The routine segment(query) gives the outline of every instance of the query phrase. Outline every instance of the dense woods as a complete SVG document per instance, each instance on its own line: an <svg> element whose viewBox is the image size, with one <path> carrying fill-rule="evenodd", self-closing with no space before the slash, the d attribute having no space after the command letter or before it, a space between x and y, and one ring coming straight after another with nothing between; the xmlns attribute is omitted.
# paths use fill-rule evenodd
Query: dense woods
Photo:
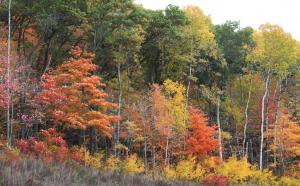
<svg viewBox="0 0 300 186"><path fill-rule="evenodd" d="M172 180L189 181L205 185L300 185L300 43L287 33L280 26L267 23L263 24L256 30L250 27L241 27L238 21L228 21L224 24L214 25L210 17L205 15L200 7L190 6L183 8L171 5L162 10L148 10L130 0L9 0L0 2L0 9L0 165L12 171L0 171L0 183L4 185L24 185L25 183L16 182L11 175L18 171L14 165L25 161L35 161L36 165L31 168L49 165L59 169L57 163L68 166L63 171L88 170L135 175L137 179L146 179L163 180L153 184L172 184ZM36 177L37 171L31 171L33 176L22 180L34 186L47 181ZM84 180L75 182L81 177L72 172L74 184L84 185ZM189 182L174 182L174 185L194 184ZM117 178L101 175L104 180ZM97 182L85 185L97 185L101 183ZM110 184L119 184L116 180ZM52 183L65 184L57 181Z"/></svg>

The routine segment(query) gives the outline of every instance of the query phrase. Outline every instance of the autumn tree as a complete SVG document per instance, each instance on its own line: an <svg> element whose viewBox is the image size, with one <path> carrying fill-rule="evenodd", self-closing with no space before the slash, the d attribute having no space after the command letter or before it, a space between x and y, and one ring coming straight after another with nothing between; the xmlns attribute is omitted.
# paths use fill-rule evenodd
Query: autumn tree
<svg viewBox="0 0 300 186"><path fill-rule="evenodd" d="M270 136L273 137L273 142L270 146L270 148L273 152L275 166L278 166L281 171L285 170L288 166L289 164L293 164L293 159L296 157L300 156L300 127L297 123L292 121L290 115L288 114L286 109L281 109L281 114L277 124L279 126L273 128L270 132Z"/></svg>
<svg viewBox="0 0 300 186"><path fill-rule="evenodd" d="M187 101L186 108L188 105L189 93L191 89L191 83L197 79L194 75L194 68L203 63L207 62L206 54L207 55L215 57L217 54L217 47L215 39L215 36L213 32L213 26L210 17L205 15L203 11L199 7L195 6L188 6L183 9L186 16L190 23L186 25L184 30L188 38L188 42L186 46L190 49L190 59L188 66L187 81L188 81L187 85L186 96Z"/></svg>
<svg viewBox="0 0 300 186"><path fill-rule="evenodd" d="M173 130L175 117L171 111L168 106L168 103L166 97L162 94L161 87L158 86L160 85L154 84L152 87L152 99L153 121L153 134L158 134L153 136L153 140L160 140L156 142L160 147L164 153L164 164L167 165L169 164L170 154L170 149L172 148L171 143L173 135Z"/></svg>
<svg viewBox="0 0 300 186"><path fill-rule="evenodd" d="M202 158L206 156L211 154L214 150L218 149L218 141L216 138L217 132L215 127L208 126L208 120L204 113L197 109L192 108L190 112L189 118L190 124L191 122L190 130L187 141L187 151L188 153L196 156L201 159Z"/></svg>
<svg viewBox="0 0 300 186"><path fill-rule="evenodd" d="M256 42L256 46L253 51L249 56L249 60L260 66L262 74L265 78L265 92L262 98L261 111L261 131L260 154L259 158L260 166L261 171L263 167L264 140L264 131L267 130L266 126L268 126L268 116L266 111L268 111L268 107L266 106L266 102L268 99L269 93L269 89L270 81L273 75L277 76L281 80L289 74L288 68L297 61L297 45L296 41L292 38L290 34L284 32L284 31L280 26L268 24L263 24L265 25L261 25L259 30L254 37Z"/></svg>
<svg viewBox="0 0 300 186"><path fill-rule="evenodd" d="M74 47L69 54L72 56L52 73L45 76L43 91L36 96L42 104L54 106L51 110L55 120L65 128L69 128L78 129L89 132L90 141L95 139L95 130L105 137L112 137L112 129L111 122L117 121L118 117L107 114L108 110L116 107L116 105L106 100L107 94L103 91L104 83L102 83L100 77L92 74L96 70L97 66L92 63L93 54L85 52L78 47ZM59 100L53 100L53 98L61 98L64 100L58 103L56 102Z"/></svg>

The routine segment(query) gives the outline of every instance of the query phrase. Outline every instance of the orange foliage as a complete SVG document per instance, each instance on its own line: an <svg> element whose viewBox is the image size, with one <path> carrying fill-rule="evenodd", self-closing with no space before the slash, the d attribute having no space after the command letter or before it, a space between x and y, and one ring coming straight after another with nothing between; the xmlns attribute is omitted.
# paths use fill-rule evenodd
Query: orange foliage
<svg viewBox="0 0 300 186"><path fill-rule="evenodd" d="M199 110L195 109L191 109L189 117L189 121L191 122L191 126L190 127L191 131L187 140L187 150L188 154L196 155L199 159L205 156L218 148L218 141L215 137L217 133L216 129L213 127L208 126L207 119L205 115Z"/></svg>
<svg viewBox="0 0 300 186"><path fill-rule="evenodd" d="M49 73L45 75L43 84L42 85L43 90L37 97L41 103L53 107L49 109L56 122L59 122L70 128L82 129L84 130L89 127L96 128L99 132L105 136L111 137L112 129L111 122L119 120L119 118L115 116L106 115L108 109L116 108L116 105L106 100L107 94L102 89L105 85L98 76L91 74L98 68L92 62L94 55L83 51L78 47L74 47L70 52L71 56L67 61L57 68L55 72L51 74Z"/></svg>

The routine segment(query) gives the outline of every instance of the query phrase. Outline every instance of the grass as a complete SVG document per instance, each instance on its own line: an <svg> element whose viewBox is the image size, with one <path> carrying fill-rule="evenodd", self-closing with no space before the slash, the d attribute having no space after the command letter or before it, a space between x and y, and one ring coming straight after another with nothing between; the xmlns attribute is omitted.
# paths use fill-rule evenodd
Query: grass
<svg viewBox="0 0 300 186"><path fill-rule="evenodd" d="M187 182L174 181L170 181L162 179L152 179L144 175L128 175L114 172L99 170L87 167L76 165L69 162L64 163L60 164L50 164L48 165L43 162L39 160L33 159L21 159L23 160L14 161L10 163L4 161L0 161L0 185L7 186L77 186L139 186L143 186L141 185L150 186L193 186L199 184Z"/></svg>

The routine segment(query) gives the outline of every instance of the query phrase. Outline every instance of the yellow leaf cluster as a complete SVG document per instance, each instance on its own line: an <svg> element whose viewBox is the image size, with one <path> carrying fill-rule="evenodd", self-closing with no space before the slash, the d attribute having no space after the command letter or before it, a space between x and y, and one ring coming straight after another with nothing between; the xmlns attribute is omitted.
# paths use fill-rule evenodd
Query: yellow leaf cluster
<svg viewBox="0 0 300 186"><path fill-rule="evenodd" d="M138 159L137 155L134 154L134 155L129 156L123 163L122 170L127 173L130 174L135 174L142 173L144 170L144 166L142 162Z"/></svg>
<svg viewBox="0 0 300 186"><path fill-rule="evenodd" d="M193 180L196 181L200 181L203 177L205 173L205 171L203 167L199 164L196 162L196 158L194 157L189 157L185 160L180 160L175 168L175 169L168 166L165 169L165 174L167 178L172 179Z"/></svg>

